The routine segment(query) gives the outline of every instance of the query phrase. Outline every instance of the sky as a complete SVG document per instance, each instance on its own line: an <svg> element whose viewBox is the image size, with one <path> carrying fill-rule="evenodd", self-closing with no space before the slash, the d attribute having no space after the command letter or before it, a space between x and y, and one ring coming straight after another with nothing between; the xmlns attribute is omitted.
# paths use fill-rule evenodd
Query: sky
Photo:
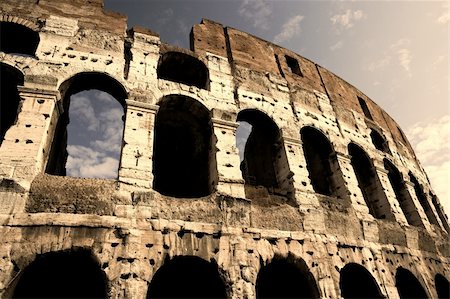
<svg viewBox="0 0 450 299"><path fill-rule="evenodd" d="M244 31L292 50L328 69L355 86L377 103L394 118L405 132L430 179L433 189L450 215L450 193L448 189L450 178L450 119L449 96L450 83L449 74L449 1L332 1L234 0L154 0L105 0L105 8L128 15L128 27L143 26L159 33L163 42L189 48L189 33L193 25L200 23L202 18L212 19L225 25ZM101 172L115 171L110 177L116 176L118 159L109 152L100 152L102 141L109 141L112 137L98 137L102 130L101 123L94 145L80 143L69 149L69 161L74 173L87 174L100 164ZM88 167L87 163L76 159L75 154L82 158L83 151L90 152L95 162ZM99 101L92 100L93 111L101 114L104 106L98 105ZM78 141L85 140L79 136Z"/></svg>

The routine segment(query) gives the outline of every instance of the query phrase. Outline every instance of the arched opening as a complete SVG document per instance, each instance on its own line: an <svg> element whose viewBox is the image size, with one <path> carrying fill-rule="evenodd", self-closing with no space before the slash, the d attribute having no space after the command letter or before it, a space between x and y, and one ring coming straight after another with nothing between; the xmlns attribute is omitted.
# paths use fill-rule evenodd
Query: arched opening
<svg viewBox="0 0 450 299"><path fill-rule="evenodd" d="M163 79L197 87L203 89L208 89L209 72L208 69L202 61L190 55L179 52L167 52L161 56L158 62L157 77Z"/></svg>
<svg viewBox="0 0 450 299"><path fill-rule="evenodd" d="M331 157L333 150L329 141L325 135L315 128L307 126L307 127L302 128L300 132L303 145L303 149L311 183L315 192L325 195L332 196L336 196L337 187L333 177Z"/></svg>
<svg viewBox="0 0 450 299"><path fill-rule="evenodd" d="M383 136L380 133L373 129L371 129L371 131L370 135L373 145L374 143L375 148L386 153L390 153L389 147L387 142Z"/></svg>
<svg viewBox="0 0 450 299"><path fill-rule="evenodd" d="M450 232L450 229L447 216L445 214L442 207L441 206L438 202L437 196L430 191L429 194L431 196L432 200L432 204L434 205L435 209L437 212L442 224L443 224L444 228L447 232Z"/></svg>
<svg viewBox="0 0 450 299"><path fill-rule="evenodd" d="M18 90L18 86L22 86L24 82L24 77L22 73L18 70L5 64L0 63L0 144L2 143L7 130L15 123L17 118L19 107L20 102L20 98Z"/></svg>
<svg viewBox="0 0 450 299"><path fill-rule="evenodd" d="M57 175L66 175L76 177L109 178L116 178L118 174L119 163L122 146L125 102L127 95L125 90L120 83L106 74L93 72L91 73L80 73L65 81L60 87L60 91L63 98L63 113L59 116L46 169L46 173Z"/></svg>
<svg viewBox="0 0 450 299"><path fill-rule="evenodd" d="M446 299L450 298L450 284L448 280L442 275L440 274L436 274L435 279L435 286L437 294L439 299L443 299L446 298Z"/></svg>
<svg viewBox="0 0 450 299"><path fill-rule="evenodd" d="M410 172L409 171L409 176L411 183L415 185L414 186L415 193L427 217L430 223L434 224L435 225L439 225L439 223L433 211L426 195L424 192L422 187L415 176Z"/></svg>
<svg viewBox="0 0 450 299"><path fill-rule="evenodd" d="M399 171L393 164L393 163L386 159L384 159L384 166L388 173L388 177L396 198L399 203L408 223L408 224L416 226L423 226L422 222L411 197L410 196L406 188L405 183Z"/></svg>
<svg viewBox="0 0 450 299"><path fill-rule="evenodd" d="M160 107L157 113L155 122L154 141L153 171L154 177L153 188L162 194L170 196L192 198L210 195L213 191L216 183L214 178L216 170L212 124L209 110L197 100L182 95L171 95L163 98L159 103Z"/></svg>
<svg viewBox="0 0 450 299"><path fill-rule="evenodd" d="M107 294L107 282L105 273L101 270L100 266L94 259L89 250L77 250L73 251L64 251L47 253L38 255L34 261L24 269L14 290L12 298L106 298Z"/></svg>
<svg viewBox="0 0 450 299"><path fill-rule="evenodd" d="M38 32L36 32L20 24L9 22L5 22L1 21L0 24L0 51L7 53L20 54L34 56L39 43L39 36Z"/></svg>
<svg viewBox="0 0 450 299"><path fill-rule="evenodd" d="M270 194L275 194L285 196L289 196L293 195L293 187L290 178L290 172L283 141L281 137L279 128L272 119L262 112L252 109L248 109L240 112L237 117L237 121L241 123L236 136L238 143L241 137L239 134L241 128L248 128L249 134L244 134L248 138L237 145L239 149L244 152L242 156L241 166L240 166L243 178L247 186L264 186Z"/></svg>
<svg viewBox="0 0 450 299"><path fill-rule="evenodd" d="M397 270L395 278L396 280L396 286L399 293L400 298L428 298L425 290L419 281L410 271L400 267Z"/></svg>
<svg viewBox="0 0 450 299"><path fill-rule="evenodd" d="M363 149L354 143L350 143L348 146L348 151L351 158L351 163L357 178L358 183L370 213L373 217L380 219L392 219L393 217L392 212L377 174L371 161Z"/></svg>
<svg viewBox="0 0 450 299"><path fill-rule="evenodd" d="M256 284L256 298L318 298L320 297L317 285L313 276L307 267L305 262L303 260L275 259L267 265L261 268L258 274Z"/></svg>
<svg viewBox="0 0 450 299"><path fill-rule="evenodd" d="M340 274L340 284L341 294L343 298L384 298L381 293L378 285L374 278L368 270L362 266L355 263L351 263L346 265L341 269Z"/></svg>
<svg viewBox="0 0 450 299"><path fill-rule="evenodd" d="M177 256L170 260L167 260L156 272L149 286L147 298L227 298L225 285L219 274L218 266L206 261L198 257L190 256Z"/></svg>

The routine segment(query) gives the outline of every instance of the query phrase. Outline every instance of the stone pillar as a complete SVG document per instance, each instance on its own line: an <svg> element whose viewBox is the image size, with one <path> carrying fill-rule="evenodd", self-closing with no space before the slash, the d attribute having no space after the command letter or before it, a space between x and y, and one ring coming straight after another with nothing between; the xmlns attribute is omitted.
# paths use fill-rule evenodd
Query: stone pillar
<svg viewBox="0 0 450 299"><path fill-rule="evenodd" d="M154 127L155 117L159 107L155 105L139 102L132 100L127 100L126 116L124 130L123 145L119 170L119 181L142 187L152 188L153 180L152 166L154 131Z"/></svg>
<svg viewBox="0 0 450 299"><path fill-rule="evenodd" d="M240 160L237 147L236 146L236 132L238 125L237 123L216 118L212 118L214 134L217 138L215 146L216 150L211 152L211 162L214 162L214 154L217 164L217 191L221 193L240 198L245 198L244 180L243 180L240 168ZM213 166L215 163L211 163Z"/></svg>
<svg viewBox="0 0 450 299"><path fill-rule="evenodd" d="M50 150L51 144L58 119L62 112L62 108L57 104L59 99L59 92L55 90L48 90L22 87L18 87L21 100L17 121L5 134L5 138L0 148L0 176L14 179L18 181L23 187L28 188L35 175L44 171Z"/></svg>

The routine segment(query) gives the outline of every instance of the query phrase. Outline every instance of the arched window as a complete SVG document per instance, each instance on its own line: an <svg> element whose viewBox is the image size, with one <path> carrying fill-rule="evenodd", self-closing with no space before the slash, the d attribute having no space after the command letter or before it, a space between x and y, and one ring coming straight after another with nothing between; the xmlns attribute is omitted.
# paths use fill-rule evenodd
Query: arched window
<svg viewBox="0 0 450 299"><path fill-rule="evenodd" d="M181 52L167 52L161 56L158 63L157 76L158 78L176 82L188 85L192 85L202 89L207 89L208 87L209 74L208 69L203 62L192 56Z"/></svg>
<svg viewBox="0 0 450 299"><path fill-rule="evenodd" d="M168 196L194 198L208 195L212 193L217 182L214 179L216 170L214 145L212 141L213 136L210 112L206 107L196 100L185 96L171 95L163 98L159 103L160 107L157 113L155 122L154 141L153 172L154 176L153 187L156 191Z"/></svg>
<svg viewBox="0 0 450 299"><path fill-rule="evenodd" d="M170 260L167 260L156 272L149 286L147 298L225 298L227 297L224 283L219 274L218 266L198 257L190 256L177 256Z"/></svg>
<svg viewBox="0 0 450 299"><path fill-rule="evenodd" d="M19 54L23 54L27 55L34 56L39 43L39 34L36 32L22 25L10 22L5 22L1 21L0 24L0 51L7 53Z"/></svg>
<svg viewBox="0 0 450 299"><path fill-rule="evenodd" d="M12 298L106 298L107 294L107 283L105 273L101 270L100 266L94 259L89 250L77 250L75 251L68 251L54 252L38 255L34 261L24 269L14 290Z"/></svg>
<svg viewBox="0 0 450 299"><path fill-rule="evenodd" d="M371 131L370 135L373 145L374 143L375 148L386 153L390 153L389 147L387 142L383 136L380 133L373 129L371 129Z"/></svg>
<svg viewBox="0 0 450 299"><path fill-rule="evenodd" d="M417 211L413 201L408 192L406 188L405 183L399 171L393 164L393 163L386 159L384 159L384 166L388 173L388 177L391 185L395 194L396 198L399 203L409 225L419 226L423 225L421 221L420 216Z"/></svg>
<svg viewBox="0 0 450 299"><path fill-rule="evenodd" d="M377 283L374 278L367 269L360 265L354 263L350 263L343 267L340 272L340 284L341 294L343 298L384 298L381 294L379 287Z"/></svg>
<svg viewBox="0 0 450 299"><path fill-rule="evenodd" d="M121 84L111 77L105 74L92 72L93 73L79 73L63 83L60 87L60 91L63 98L63 114L59 117L46 170L50 174L78 177L117 178L122 143L125 100L128 96Z"/></svg>
<svg viewBox="0 0 450 299"><path fill-rule="evenodd" d="M389 219L393 218L392 212L377 174L371 161L362 148L351 142L348 146L348 151L351 158L351 163L357 178L358 183L370 213L372 215L376 218L381 219L385 218Z"/></svg>
<svg viewBox="0 0 450 299"><path fill-rule="evenodd" d="M303 260L293 260L291 261L287 259L275 259L267 265L261 268L258 274L256 284L256 298L318 298L320 297L318 289L314 278Z"/></svg>
<svg viewBox="0 0 450 299"><path fill-rule="evenodd" d="M23 85L24 79L23 75L21 72L14 68L0 62L0 145L3 140L7 130L14 124L17 118L19 108L20 98L18 90L18 86Z"/></svg>
<svg viewBox="0 0 450 299"><path fill-rule="evenodd" d="M424 192L422 187L419 183L415 176L410 172L409 173L410 182L414 184L414 187L415 193L427 217L430 223L434 224L435 225L439 225L439 223L433 211L425 193Z"/></svg>
<svg viewBox="0 0 450 299"><path fill-rule="evenodd" d="M309 175L314 191L321 194L331 196L336 196L336 185L333 179L333 176L331 164L331 157L333 150L329 141L325 135L313 127L305 127L300 130L308 172L309 170Z"/></svg>
<svg viewBox="0 0 450 299"><path fill-rule="evenodd" d="M246 185L255 186L262 186L266 188L270 194L289 195L293 195L293 187L289 175L290 173L283 142L280 135L280 130L273 120L265 114L257 110L252 109L248 109L240 112L237 117L237 120L240 124L236 137L238 142L237 146L241 152L243 151L241 166L242 175ZM248 134L242 134L247 140L241 140L241 128L247 128Z"/></svg>
<svg viewBox="0 0 450 299"><path fill-rule="evenodd" d="M437 294L439 299L450 298L450 284L448 280L442 275L440 274L436 274L435 279L435 286Z"/></svg>
<svg viewBox="0 0 450 299"><path fill-rule="evenodd" d="M397 269L395 278L396 280L396 287L399 293L400 298L428 298L425 290L422 285L419 281L410 271L401 267Z"/></svg>

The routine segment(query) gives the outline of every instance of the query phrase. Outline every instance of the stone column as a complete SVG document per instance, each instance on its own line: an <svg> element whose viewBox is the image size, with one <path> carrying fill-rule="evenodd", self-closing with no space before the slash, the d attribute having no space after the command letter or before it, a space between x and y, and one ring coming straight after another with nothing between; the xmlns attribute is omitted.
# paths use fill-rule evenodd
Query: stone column
<svg viewBox="0 0 450 299"><path fill-rule="evenodd" d="M138 186L152 188L153 179L152 166L155 117L159 107L151 104L139 102L132 100L127 100L126 116L124 128L123 145L119 170L119 181Z"/></svg>

